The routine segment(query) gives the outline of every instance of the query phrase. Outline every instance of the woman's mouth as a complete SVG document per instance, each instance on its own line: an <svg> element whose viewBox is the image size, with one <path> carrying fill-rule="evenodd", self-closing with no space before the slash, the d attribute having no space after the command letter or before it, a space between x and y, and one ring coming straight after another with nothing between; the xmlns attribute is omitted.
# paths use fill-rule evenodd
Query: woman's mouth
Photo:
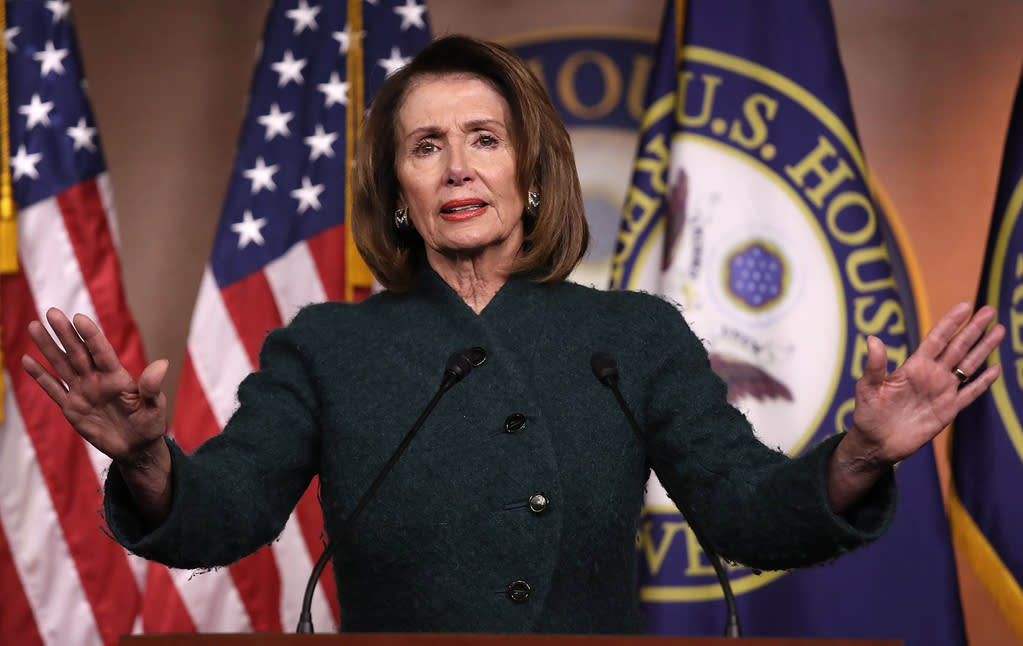
<svg viewBox="0 0 1023 646"><path fill-rule="evenodd" d="M460 221L470 219L483 214L489 205L484 201L472 199L465 199L461 200L453 200L442 205L440 212L442 218L449 221Z"/></svg>

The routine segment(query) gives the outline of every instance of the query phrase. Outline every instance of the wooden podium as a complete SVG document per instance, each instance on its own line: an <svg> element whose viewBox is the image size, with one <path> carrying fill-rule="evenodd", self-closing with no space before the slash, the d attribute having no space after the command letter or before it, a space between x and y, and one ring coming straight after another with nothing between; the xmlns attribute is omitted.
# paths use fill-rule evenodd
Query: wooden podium
<svg viewBox="0 0 1023 646"><path fill-rule="evenodd" d="M303 635L270 633L224 634L189 634L130 635L120 638L120 646L473 646L477 645L488 646L901 646L903 642L887 640L859 640L792 638L766 638L746 637L740 638L702 637L616 636L515 634L513 635L416 633L412 634L356 633Z"/></svg>

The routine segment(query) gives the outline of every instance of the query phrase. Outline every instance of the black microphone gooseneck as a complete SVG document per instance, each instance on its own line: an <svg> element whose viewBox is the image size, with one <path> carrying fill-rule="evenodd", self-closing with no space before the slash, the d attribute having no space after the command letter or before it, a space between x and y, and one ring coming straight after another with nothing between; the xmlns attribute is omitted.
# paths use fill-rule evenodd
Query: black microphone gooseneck
<svg viewBox="0 0 1023 646"><path fill-rule="evenodd" d="M306 587L296 633L303 634L310 634L314 633L311 611L312 600L317 583L326 565L336 552L338 545L344 541L362 512L392 469L413 438L445 393L472 370L473 366L481 364L486 355L480 347L456 351L448 358L441 384L436 393L362 496L353 510L342 524L334 540L329 541L311 573Z"/></svg>
<svg viewBox="0 0 1023 646"><path fill-rule="evenodd" d="M720 559L696 524L685 502L681 499L676 502L680 507L693 533L714 569L724 596L727 608L727 616L724 637L741 637L741 631L735 598L730 583ZM649 461L656 464L661 462L651 450L640 425L618 388L618 372L617 363L613 355L605 352L595 352L591 357L591 368L594 374L601 383L610 388L636 436L642 445Z"/></svg>

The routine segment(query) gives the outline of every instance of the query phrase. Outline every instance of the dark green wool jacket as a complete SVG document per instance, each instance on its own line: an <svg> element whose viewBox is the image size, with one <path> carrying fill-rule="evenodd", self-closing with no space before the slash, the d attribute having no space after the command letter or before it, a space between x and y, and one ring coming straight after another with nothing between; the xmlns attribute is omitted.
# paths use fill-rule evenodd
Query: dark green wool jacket
<svg viewBox="0 0 1023 646"><path fill-rule="evenodd" d="M447 357L456 349L484 347L488 359L446 394L367 508L334 561L344 631L381 631L631 633L643 630L637 599L635 540L648 472L646 456L611 393L591 373L590 356L598 350L614 353L620 369L620 386L663 464L657 473L674 500L684 500L722 556L765 570L805 566L833 558L883 534L894 514L894 477L882 482L852 514L833 515L826 492L827 463L838 438L832 438L794 460L759 443L744 417L726 402L726 387L711 370L706 352L673 305L647 294L601 291L568 283L548 287L512 278L478 316L430 269L407 294L380 293L359 304L324 303L307 307L288 326L268 334L257 370L239 386L240 407L223 432L186 457L173 442L173 509L162 526L147 532L115 468L107 480L106 518L117 539L133 552L181 569L229 564L275 539L313 475L320 474L323 513L331 538L439 386ZM528 598L508 593L513 580L529 584ZM550 502L544 510L532 511L528 499L540 493ZM526 421L515 433L505 421L517 413Z"/></svg>

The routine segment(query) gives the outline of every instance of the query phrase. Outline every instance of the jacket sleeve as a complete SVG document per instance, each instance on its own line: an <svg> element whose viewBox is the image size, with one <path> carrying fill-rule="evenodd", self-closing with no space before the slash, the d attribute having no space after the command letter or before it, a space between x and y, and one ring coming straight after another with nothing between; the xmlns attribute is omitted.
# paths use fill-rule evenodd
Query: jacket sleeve
<svg viewBox="0 0 1023 646"><path fill-rule="evenodd" d="M646 380L647 403L643 415L656 473L672 500L689 514L714 547L725 558L759 569L780 569L807 566L831 559L883 535L894 518L896 492L893 472L884 477L854 507L840 515L832 511L827 490L827 476L831 455L842 436L830 436L794 459L759 442L745 416L727 402L727 385L711 371L707 352L674 307L665 303L653 335L661 337L654 347L664 348Z"/></svg>
<svg viewBox="0 0 1023 646"><path fill-rule="evenodd" d="M222 432L206 441L189 457L172 440L166 439L172 454L172 506L169 516L156 529L145 526L116 467L109 471L105 488L105 519L115 538L132 552L175 568L201 568L230 564L273 541L283 529L289 515L319 466L316 392L311 383L303 352L293 329L285 328L270 333L260 353L260 368L245 379L238 389L239 406Z"/></svg>

